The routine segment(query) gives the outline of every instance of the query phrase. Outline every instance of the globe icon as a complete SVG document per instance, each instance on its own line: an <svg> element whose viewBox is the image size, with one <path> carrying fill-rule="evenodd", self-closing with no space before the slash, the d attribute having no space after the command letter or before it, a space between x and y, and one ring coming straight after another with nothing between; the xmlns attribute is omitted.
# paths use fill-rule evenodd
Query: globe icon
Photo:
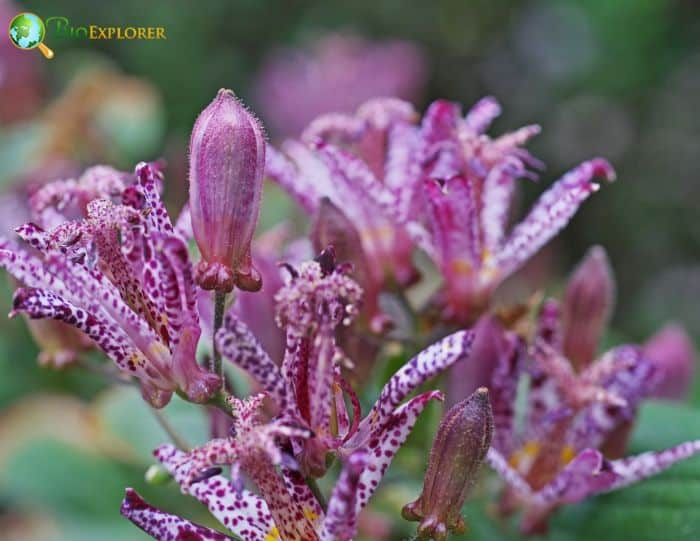
<svg viewBox="0 0 700 541"><path fill-rule="evenodd" d="M27 50L33 49L38 47L46 58L53 58L53 51L42 43L46 32L44 23L41 18L32 13L20 13L11 20L9 27L9 36L13 44L20 49Z"/></svg>

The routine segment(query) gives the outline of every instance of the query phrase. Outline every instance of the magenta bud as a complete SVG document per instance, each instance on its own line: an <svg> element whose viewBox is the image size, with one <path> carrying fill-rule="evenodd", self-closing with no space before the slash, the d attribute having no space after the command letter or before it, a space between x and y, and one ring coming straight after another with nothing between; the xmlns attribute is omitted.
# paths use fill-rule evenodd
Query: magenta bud
<svg viewBox="0 0 700 541"><path fill-rule="evenodd" d="M661 376L660 383L654 392L654 396L676 400L682 400L686 398L695 370L696 357L693 345L690 338L682 326L675 324L669 324L659 331L646 342L643 347L644 354L654 363Z"/></svg>
<svg viewBox="0 0 700 541"><path fill-rule="evenodd" d="M589 365L595 357L600 339L608 322L613 307L615 295L615 284L613 274L605 250L599 246L594 246L589 251L569 279L566 289L562 309L564 328L564 353L578 371Z"/></svg>
<svg viewBox="0 0 700 541"><path fill-rule="evenodd" d="M262 284L260 275L252 265L251 254L251 243L257 223L261 200L265 155L265 137L260 123L238 100L232 91L221 89L210 105L204 109L195 122L190 139L189 200L193 232L202 257L196 268L195 280L204 289L228 292L235 287L250 291L259 290Z"/></svg>
<svg viewBox="0 0 700 541"><path fill-rule="evenodd" d="M449 532L462 534L466 529L466 525L459 513L479 471L490 445L493 432L493 418L487 388L481 387L470 396L450 409L441 422L431 450L429 462L424 481L423 491L417 500L404 506L402 514L406 520L420 521L418 528L418 538L445 541Z"/></svg>

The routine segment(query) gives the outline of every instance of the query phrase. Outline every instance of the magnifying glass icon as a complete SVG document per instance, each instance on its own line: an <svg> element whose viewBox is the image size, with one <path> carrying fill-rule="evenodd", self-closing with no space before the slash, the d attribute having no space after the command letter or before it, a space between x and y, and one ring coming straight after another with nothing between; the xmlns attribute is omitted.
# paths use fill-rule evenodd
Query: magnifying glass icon
<svg viewBox="0 0 700 541"><path fill-rule="evenodd" d="M18 48L24 50L30 50L36 48L48 59L54 58L54 52L47 46L43 42L46 33L46 29L43 20L33 13L25 12L17 15L11 20L8 31L11 42Z"/></svg>

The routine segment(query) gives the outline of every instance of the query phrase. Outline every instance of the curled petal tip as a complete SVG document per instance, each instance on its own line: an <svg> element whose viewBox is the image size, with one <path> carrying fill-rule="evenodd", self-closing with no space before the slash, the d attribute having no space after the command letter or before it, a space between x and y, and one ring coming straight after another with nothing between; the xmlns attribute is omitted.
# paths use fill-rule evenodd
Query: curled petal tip
<svg viewBox="0 0 700 541"><path fill-rule="evenodd" d="M595 158L589 162L592 166L592 178L602 178L610 182L616 180L616 173L614 168L606 159L602 158Z"/></svg>

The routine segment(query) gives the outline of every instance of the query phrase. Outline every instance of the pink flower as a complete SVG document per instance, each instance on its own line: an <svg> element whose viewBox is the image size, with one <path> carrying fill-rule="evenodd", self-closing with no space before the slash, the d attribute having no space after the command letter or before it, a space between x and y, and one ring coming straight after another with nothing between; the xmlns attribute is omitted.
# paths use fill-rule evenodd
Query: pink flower
<svg viewBox="0 0 700 541"><path fill-rule="evenodd" d="M190 191L189 205L193 233L202 257L196 268L196 281L202 288L228 292L235 286L241 289L255 291L261 288L261 278L251 261L251 243L259 214L262 191L262 179L265 156L265 142L263 130L258 121L247 111L230 90L221 89L211 104L201 112L193 128L190 143L190 167L189 171Z"/></svg>

